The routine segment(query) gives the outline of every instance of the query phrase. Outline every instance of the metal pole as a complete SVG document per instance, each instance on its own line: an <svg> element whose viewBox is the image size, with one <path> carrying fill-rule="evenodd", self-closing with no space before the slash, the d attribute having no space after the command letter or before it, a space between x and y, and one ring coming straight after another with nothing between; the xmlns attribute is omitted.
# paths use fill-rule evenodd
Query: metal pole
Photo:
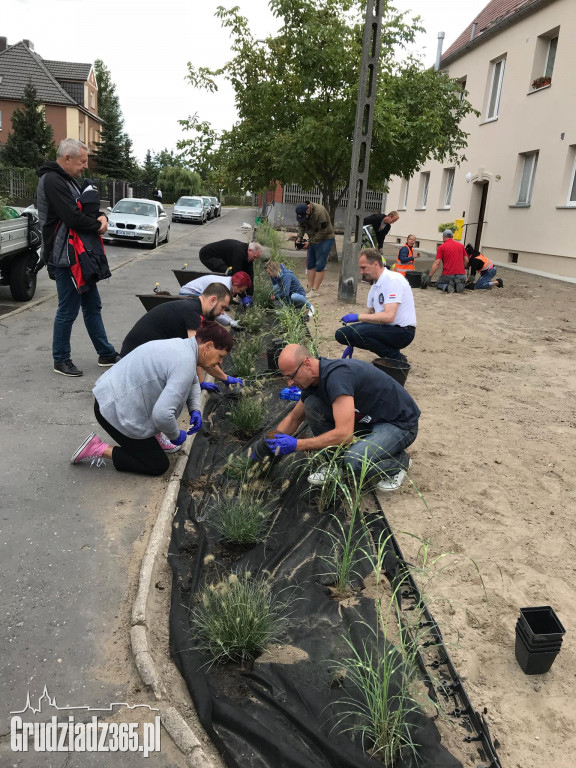
<svg viewBox="0 0 576 768"><path fill-rule="evenodd" d="M442 54L443 43L445 36L445 32L439 32L438 35L437 53L435 66L435 70L438 71L440 70Z"/></svg>
<svg viewBox="0 0 576 768"><path fill-rule="evenodd" d="M338 293L338 297L342 302L355 303L358 278L357 256L361 244L362 224L365 213L364 201L367 187L373 123L376 96L382 26L382 6L385 0L367 0L363 40L363 47L359 83L356 117L353 141L351 167L348 189L348 203L346 213L343 248Z"/></svg>

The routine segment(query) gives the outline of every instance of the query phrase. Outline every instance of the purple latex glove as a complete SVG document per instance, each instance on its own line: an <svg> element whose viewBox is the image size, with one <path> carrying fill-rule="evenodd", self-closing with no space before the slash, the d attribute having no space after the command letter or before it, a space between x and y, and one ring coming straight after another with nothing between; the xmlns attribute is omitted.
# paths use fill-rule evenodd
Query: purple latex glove
<svg viewBox="0 0 576 768"><path fill-rule="evenodd" d="M353 346L347 346L344 351L342 355L342 359L348 358L352 359L354 349Z"/></svg>
<svg viewBox="0 0 576 768"><path fill-rule="evenodd" d="M207 382L201 382L200 385L201 390L207 390L205 391L220 393L221 390L219 388L215 383Z"/></svg>
<svg viewBox="0 0 576 768"><path fill-rule="evenodd" d="M243 386L245 381L241 378L233 377L228 375L226 380L223 383L228 386L234 385L239 384L237 385Z"/></svg>
<svg viewBox="0 0 576 768"><path fill-rule="evenodd" d="M350 313L345 315L341 318L341 322L346 323L358 322L359 314Z"/></svg>
<svg viewBox="0 0 576 768"><path fill-rule="evenodd" d="M253 298L250 296L245 296L241 301L242 306L247 307L252 306L253 302Z"/></svg>
<svg viewBox="0 0 576 768"><path fill-rule="evenodd" d="M267 439L266 442L270 450L276 455L287 455L296 451L297 438L283 433L275 433L275 438Z"/></svg>
<svg viewBox="0 0 576 768"><path fill-rule="evenodd" d="M202 426L202 417L201 412L197 410L193 410L190 415L190 421L191 429L187 430L189 435L194 434L200 430Z"/></svg>
<svg viewBox="0 0 576 768"><path fill-rule="evenodd" d="M188 437L188 433L184 430L180 430L179 435L178 437L174 439L170 439L173 445L177 445L178 446L183 444L187 438Z"/></svg>

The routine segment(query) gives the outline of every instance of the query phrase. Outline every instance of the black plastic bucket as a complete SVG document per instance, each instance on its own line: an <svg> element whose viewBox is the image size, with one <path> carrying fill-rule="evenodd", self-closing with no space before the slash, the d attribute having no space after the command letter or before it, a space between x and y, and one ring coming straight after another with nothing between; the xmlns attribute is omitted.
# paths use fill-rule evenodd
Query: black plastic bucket
<svg viewBox="0 0 576 768"><path fill-rule="evenodd" d="M422 283L422 271L415 271L411 270L404 273L407 280L412 288L420 288Z"/></svg>
<svg viewBox="0 0 576 768"><path fill-rule="evenodd" d="M219 273L215 272L211 273L205 269L201 271L199 270L178 270L174 269L176 270L172 270L180 286L184 286L189 282L198 278L206 276L208 274L213 274L219 276L225 276L225 273Z"/></svg>
<svg viewBox="0 0 576 768"><path fill-rule="evenodd" d="M411 367L407 361L387 358L379 358L373 361L373 365L390 376L397 381L400 385L404 386Z"/></svg>

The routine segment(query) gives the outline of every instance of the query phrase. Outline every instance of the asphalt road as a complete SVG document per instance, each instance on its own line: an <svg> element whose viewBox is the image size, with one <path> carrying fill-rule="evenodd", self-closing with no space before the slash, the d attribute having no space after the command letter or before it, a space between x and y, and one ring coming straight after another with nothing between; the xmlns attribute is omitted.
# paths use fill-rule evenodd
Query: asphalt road
<svg viewBox="0 0 576 768"><path fill-rule="evenodd" d="M23 709L28 695L37 702L45 686L59 705L98 707L125 700L135 673L116 650L127 643L128 587L133 577L146 516L162 493L166 480L117 473L110 467L71 466L69 457L89 432L96 431L91 388L102 371L80 317L75 323L72 339L73 361L85 372L82 378L66 378L52 371L51 336L56 304L55 285L42 270L35 299L25 311L0 316L0 408L2 428L0 435L0 532L1 561L0 602L2 612L0 698L0 766L71 768L75 766L141 766L141 754L57 755L18 754L11 751L9 737L10 712ZM200 266L198 250L205 243L230 237L247 240L240 227L244 221L254 222L254 209L224 209L222 217L202 226L172 223L170 243L151 252L131 245L107 247L113 277L100 287L105 325L109 338L119 350L124 336L144 311L135 293L151 292L158 281L162 290L178 293L178 284L171 269ZM148 758L147 764L155 768L182 764L172 753ZM6 288L1 288L0 303L10 304ZM44 706L42 720L53 716L54 710Z"/></svg>

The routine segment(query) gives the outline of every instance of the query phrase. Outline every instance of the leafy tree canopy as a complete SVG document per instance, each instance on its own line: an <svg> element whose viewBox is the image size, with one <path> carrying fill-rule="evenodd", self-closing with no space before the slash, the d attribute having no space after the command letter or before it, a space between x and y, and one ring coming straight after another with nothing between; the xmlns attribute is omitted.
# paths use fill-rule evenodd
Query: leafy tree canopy
<svg viewBox="0 0 576 768"><path fill-rule="evenodd" d="M362 46L364 4L358 0L269 0L269 7L282 24L277 34L263 42L254 40L248 21L236 7L228 10L220 6L216 12L233 41L233 58L218 70L188 65L188 80L195 87L217 90L217 79L224 76L233 86L239 122L221 137L220 158L226 164L230 176L241 178L251 189L264 189L273 181L301 184L306 190L317 185L333 215L338 202L337 190L348 185ZM380 65L370 164L370 187L383 189L390 175L411 176L428 157L458 163L467 135L459 128L460 120L474 109L462 96L461 87L444 74L425 69L413 56L399 61L398 50L413 42L420 27L385 1Z"/></svg>
<svg viewBox="0 0 576 768"><path fill-rule="evenodd" d="M94 64L98 90L98 110L99 116L102 120L101 139L97 144L96 161L96 170L101 174L109 177L123 179L132 179L138 172L138 165L132 153L132 142L124 130L124 121L115 85L112 80L110 71L101 59L97 59Z"/></svg>
<svg viewBox="0 0 576 768"><path fill-rule="evenodd" d="M208 178L212 165L214 153L218 145L218 134L207 121L200 121L197 113L185 119L177 121L190 136L177 142L177 149L181 152L180 157L187 166L199 173L204 180Z"/></svg>
<svg viewBox="0 0 576 768"><path fill-rule="evenodd" d="M202 188L202 180L198 174L189 170L177 167L163 167L159 174L157 184L161 188L163 195L163 202L176 202L180 196L187 195L199 195Z"/></svg>
<svg viewBox="0 0 576 768"><path fill-rule="evenodd" d="M46 121L43 107L41 102L38 98L37 91L33 84L29 81L25 87L22 102L22 109L15 110L12 116L13 132L8 135L2 155L2 160L5 165L23 168L37 168L48 159L54 159L56 150L53 139L53 129Z"/></svg>

